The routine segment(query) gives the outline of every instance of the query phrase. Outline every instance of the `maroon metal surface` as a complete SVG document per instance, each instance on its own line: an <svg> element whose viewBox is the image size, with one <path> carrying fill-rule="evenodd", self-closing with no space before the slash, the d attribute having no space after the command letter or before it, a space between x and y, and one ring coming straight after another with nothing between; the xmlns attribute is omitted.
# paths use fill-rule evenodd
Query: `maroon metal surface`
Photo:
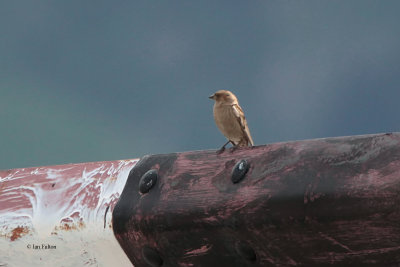
<svg viewBox="0 0 400 267"><path fill-rule="evenodd" d="M146 266L330 266L398 266L400 262L400 133L349 137L333 138L273 144L244 149L228 150L221 154L211 151L188 152L144 157L131 171L125 187L113 212L113 229L117 239L135 267ZM243 179L234 184L231 179L233 166L243 158L251 165L248 171L235 170L235 174L245 173ZM148 177L141 180L150 190L145 193L138 192L141 176L151 169L157 170L158 177L152 180Z"/></svg>

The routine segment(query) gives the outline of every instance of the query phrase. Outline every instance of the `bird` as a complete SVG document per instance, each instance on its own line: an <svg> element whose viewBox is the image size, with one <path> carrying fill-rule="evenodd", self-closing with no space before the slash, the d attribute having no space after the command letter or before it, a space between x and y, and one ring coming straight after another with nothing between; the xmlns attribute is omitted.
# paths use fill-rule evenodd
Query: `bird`
<svg viewBox="0 0 400 267"><path fill-rule="evenodd" d="M220 90L209 96L210 99L215 100L213 111L214 119L217 126L222 133L228 140L216 153L220 153L224 151L225 147L228 143L232 143L235 149L238 147L250 147L254 145L244 113L240 106L236 96L231 92L227 90Z"/></svg>

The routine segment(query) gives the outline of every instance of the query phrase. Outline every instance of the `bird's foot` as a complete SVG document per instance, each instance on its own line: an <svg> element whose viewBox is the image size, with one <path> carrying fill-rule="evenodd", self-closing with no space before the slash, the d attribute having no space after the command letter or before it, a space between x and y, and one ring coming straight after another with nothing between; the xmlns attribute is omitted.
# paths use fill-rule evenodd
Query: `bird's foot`
<svg viewBox="0 0 400 267"><path fill-rule="evenodd" d="M225 151L225 147L224 146L222 147L218 150L217 150L216 154L218 155L224 152Z"/></svg>
<svg viewBox="0 0 400 267"><path fill-rule="evenodd" d="M220 153L224 152L226 145L232 141L228 140L217 152L217 154L222 154Z"/></svg>

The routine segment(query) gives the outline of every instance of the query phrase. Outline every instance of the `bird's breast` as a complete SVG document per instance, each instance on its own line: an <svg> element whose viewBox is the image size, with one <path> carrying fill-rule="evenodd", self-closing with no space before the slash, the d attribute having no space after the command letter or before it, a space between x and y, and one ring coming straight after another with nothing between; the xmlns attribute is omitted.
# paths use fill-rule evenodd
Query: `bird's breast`
<svg viewBox="0 0 400 267"><path fill-rule="evenodd" d="M243 131L233 110L233 107L229 105L222 106L215 105L214 108L214 118L217 126L223 134L226 137L230 140L235 142L239 142L242 139L243 135Z"/></svg>

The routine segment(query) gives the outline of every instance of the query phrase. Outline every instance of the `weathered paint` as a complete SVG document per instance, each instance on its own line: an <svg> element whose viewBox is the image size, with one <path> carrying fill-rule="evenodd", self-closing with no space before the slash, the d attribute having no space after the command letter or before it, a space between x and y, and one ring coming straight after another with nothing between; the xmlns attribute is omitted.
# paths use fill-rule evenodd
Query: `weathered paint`
<svg viewBox="0 0 400 267"><path fill-rule="evenodd" d="M104 162L99 162L19 169L0 171L0 266L115 266L133 266L130 262L114 237L111 225L112 211L126 182L129 172L138 159Z"/></svg>
<svg viewBox="0 0 400 267"><path fill-rule="evenodd" d="M146 262L155 265L163 262L163 266L342 266L398 266L400 262L400 133L395 133L289 142L226 151L218 155L215 151L199 151L149 156L142 158L130 173L127 183L113 213L113 226L115 235L131 261L136 267L147 266ZM157 170L158 178L155 185L146 193L139 193L139 182L142 175L151 169ZM237 183L231 181L232 169L241 159L246 159L250 167L244 178Z"/></svg>

